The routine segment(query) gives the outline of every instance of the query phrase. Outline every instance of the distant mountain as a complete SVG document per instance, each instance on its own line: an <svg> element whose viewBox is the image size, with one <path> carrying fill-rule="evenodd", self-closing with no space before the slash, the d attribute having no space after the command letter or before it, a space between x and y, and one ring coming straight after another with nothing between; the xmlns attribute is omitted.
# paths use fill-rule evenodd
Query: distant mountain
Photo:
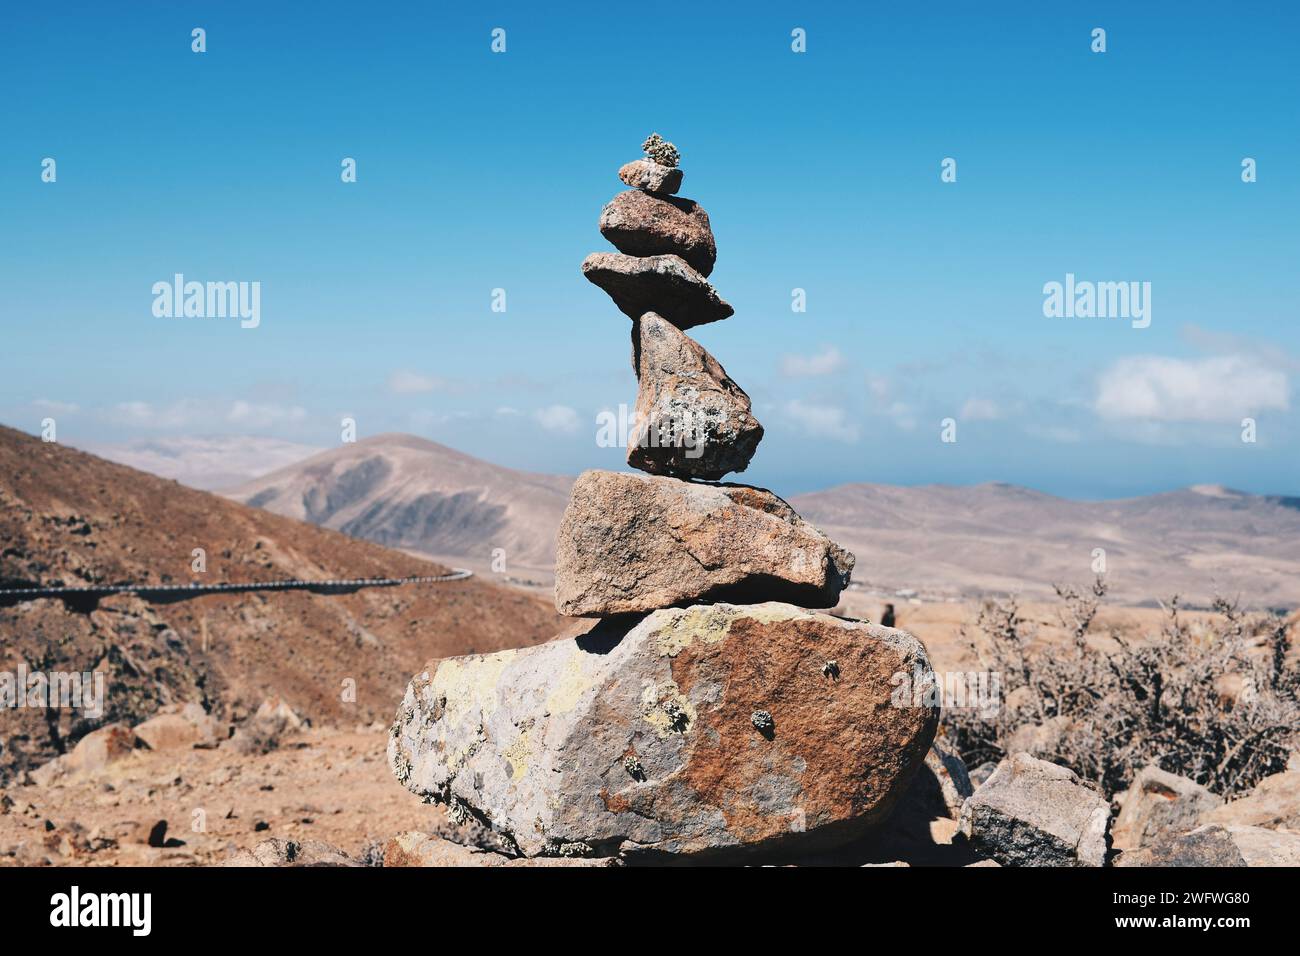
<svg viewBox="0 0 1300 956"><path fill-rule="evenodd" d="M228 494L238 501L379 543L436 556L460 558L480 567L490 564L495 549L503 549L507 569L548 569L553 565L555 537L572 482L572 478L522 472L490 464L431 441L407 435L384 434L332 449L244 484Z"/></svg>
<svg viewBox="0 0 1300 956"><path fill-rule="evenodd" d="M854 580L861 586L888 593L907 588L927 596L960 598L1012 592L1035 598L1050 597L1053 583L1081 585L1091 583L1095 549L1104 549L1112 602L1146 605L1178 594L1185 603L1207 606L1218 593L1253 606L1300 607L1300 499L1251 495L1218 486L1200 486L1144 497L1094 502L1068 500L1016 486L992 483L967 487L852 484L790 498L791 505L858 556ZM242 501L384 543L442 557L486 563L493 547L506 547L509 562L547 570L552 566L555 535L571 483L569 478L515 472L410 436L384 435L324 453L245 485L235 495Z"/></svg>
<svg viewBox="0 0 1300 956"><path fill-rule="evenodd" d="M301 591L205 596L156 605L129 594L103 598L94 610L47 598L0 607L0 671L14 674L21 663L34 672L105 672L105 712L98 722L73 709L0 708L0 780L51 758L101 721L139 721L167 703L197 701L226 718L246 714L268 696L279 695L304 717L344 724L389 722L411 675L430 658L534 644L552 637L563 626L549 601L478 578L455 583L404 586L325 596ZM0 426L0 588L125 583L176 584L433 575L446 569L404 553L252 508ZM204 551L206 571L193 571L194 548Z"/></svg>
<svg viewBox="0 0 1300 956"><path fill-rule="evenodd" d="M173 479L192 488L211 490L234 487L266 473L302 460L320 451L318 447L273 438L232 436L228 437L188 437L147 439L115 444L87 444L83 450L115 462L162 477Z"/></svg>
<svg viewBox="0 0 1300 956"><path fill-rule="evenodd" d="M793 498L792 505L858 556L854 580L886 590L906 588L958 597L994 592L1016 592L1031 596L1048 596L1054 582L1079 585L1091 582L1094 549L1104 549L1112 601L1146 604L1178 594L1184 602L1206 605L1218 594L1255 606L1300 606L1300 512L1295 498L1256 496L1217 486L1200 486L1144 497L1094 502L1068 500L1009 485L895 487L853 483Z"/></svg>

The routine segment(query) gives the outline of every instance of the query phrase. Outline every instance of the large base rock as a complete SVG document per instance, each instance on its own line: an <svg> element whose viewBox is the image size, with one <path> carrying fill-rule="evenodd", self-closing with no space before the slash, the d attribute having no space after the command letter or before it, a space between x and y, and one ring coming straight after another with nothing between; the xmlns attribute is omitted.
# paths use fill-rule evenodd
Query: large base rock
<svg viewBox="0 0 1300 956"><path fill-rule="evenodd" d="M559 531L556 561L556 608L567 616L595 616L646 611L703 600L729 600L743 603L771 599L812 607L833 607L848 582L855 558L793 512L789 505L769 491L746 486L693 484L670 478L590 470L576 480Z"/></svg>
<svg viewBox="0 0 1300 956"><path fill-rule="evenodd" d="M734 314L734 309L720 297L707 280L677 255L659 255L641 258L616 253L593 253L586 258L581 267L584 276L609 294L618 308L632 320L654 310L682 330L724 319Z"/></svg>
<svg viewBox="0 0 1300 956"><path fill-rule="evenodd" d="M1005 866L1103 866L1106 854L1109 806L1099 794L1084 786L1072 771L1021 752L1005 759L989 779L963 804L960 827L973 849Z"/></svg>
<svg viewBox="0 0 1300 956"><path fill-rule="evenodd" d="M719 856L742 851L801 852L831 847L859 837L887 814L927 752L936 728L937 708L892 706L895 675L930 671L923 645L905 632L813 613L786 604L768 603L744 607L723 604L657 611L638 621L628 618L603 621L580 637L513 651L433 662L410 683L393 728L388 761L399 781L421 797L448 804L451 816L473 815L510 837L525 856L606 856L621 853Z"/></svg>
<svg viewBox="0 0 1300 956"><path fill-rule="evenodd" d="M636 320L634 332L639 345L636 355L639 389L636 410L637 425L629 441L628 464L649 473L717 480L728 473L744 471L763 436L763 426L752 416L749 396L726 374L723 368L704 348L653 311Z"/></svg>

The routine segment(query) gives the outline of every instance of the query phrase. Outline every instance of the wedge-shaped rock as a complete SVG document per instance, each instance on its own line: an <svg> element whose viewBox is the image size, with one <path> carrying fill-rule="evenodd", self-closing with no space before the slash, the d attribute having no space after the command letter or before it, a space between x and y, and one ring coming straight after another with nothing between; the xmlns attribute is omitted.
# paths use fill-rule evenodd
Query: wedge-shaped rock
<svg viewBox="0 0 1300 956"><path fill-rule="evenodd" d="M1163 835L1189 831L1197 826L1200 814L1223 804L1222 798L1188 779L1162 770L1155 766L1148 766L1139 773L1124 796L1121 809L1111 829L1112 845L1117 850L1128 850L1148 845Z"/></svg>
<svg viewBox="0 0 1300 956"><path fill-rule="evenodd" d="M662 195L671 195L677 192L683 179L683 171L677 167L666 167L648 159L641 159L626 164L619 169L619 178L629 186L641 189L651 193Z"/></svg>
<svg viewBox="0 0 1300 956"><path fill-rule="evenodd" d="M1249 826L1226 826L1207 824L1185 833L1165 834L1150 845L1121 853L1114 864L1121 867L1293 867L1300 866L1300 833Z"/></svg>
<svg viewBox="0 0 1300 956"><path fill-rule="evenodd" d="M933 740L938 714L936 707L892 705L895 675L931 672L924 647L908 633L771 602L746 607L722 604L659 611L638 620L626 617L599 622L581 636L517 650L431 662L409 684L390 737L388 760L398 780L420 797L451 805L451 814L475 816L512 839L523 856L603 857L617 853L718 856L759 849L777 855L838 846L858 837L888 815Z"/></svg>
<svg viewBox="0 0 1300 956"><path fill-rule="evenodd" d="M1103 866L1107 848L1108 803L1096 792L1084 786L1071 770L1019 752L1003 760L990 778L964 803L959 828L974 850L1006 866Z"/></svg>
<svg viewBox="0 0 1300 956"><path fill-rule="evenodd" d="M763 426L752 416L750 398L703 347L652 311L635 322L639 348L635 349L639 387L635 425L629 440L628 465L655 474L718 480L729 472L744 472L763 436Z"/></svg>
<svg viewBox="0 0 1300 956"><path fill-rule="evenodd" d="M716 260L716 247L707 213L693 200L655 196L633 189L619 194L603 208L599 222L600 231L621 253L641 257L669 254L678 255L704 277L710 274Z"/></svg>
<svg viewBox="0 0 1300 956"><path fill-rule="evenodd" d="M798 516L786 502L767 490L740 485L691 484L671 478L593 470L578 476L559 529L556 563L556 605L561 614L582 617L647 611L703 600L726 600L742 603L778 600L809 607L833 608L850 577L855 557Z"/></svg>
<svg viewBox="0 0 1300 956"><path fill-rule="evenodd" d="M733 308L721 298L707 280L677 255L659 255L641 258L615 253L592 253L582 263L582 272L587 279L607 292L621 311L634 320L649 311L656 311L682 330L724 319L734 314Z"/></svg>

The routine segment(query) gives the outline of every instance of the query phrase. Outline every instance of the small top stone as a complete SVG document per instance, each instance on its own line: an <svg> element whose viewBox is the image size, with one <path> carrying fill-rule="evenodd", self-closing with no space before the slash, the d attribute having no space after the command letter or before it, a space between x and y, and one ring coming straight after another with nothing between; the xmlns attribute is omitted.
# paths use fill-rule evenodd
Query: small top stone
<svg viewBox="0 0 1300 956"><path fill-rule="evenodd" d="M630 187L637 188L649 193L661 196L669 196L675 194L681 186L683 175L682 169L663 166L649 159L640 159L623 165L619 171L619 178Z"/></svg>

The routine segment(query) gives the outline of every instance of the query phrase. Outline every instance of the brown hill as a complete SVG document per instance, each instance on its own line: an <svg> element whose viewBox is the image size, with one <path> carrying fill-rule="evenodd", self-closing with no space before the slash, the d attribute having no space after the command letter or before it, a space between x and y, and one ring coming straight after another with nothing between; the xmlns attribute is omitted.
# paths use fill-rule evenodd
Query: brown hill
<svg viewBox="0 0 1300 956"><path fill-rule="evenodd" d="M490 564L494 549L503 549L507 571L548 569L553 565L556 533L572 484L572 478L523 472L487 463L442 445L410 435L383 434L327 451L263 476L228 493L231 497L250 505L337 530L353 536L438 557L455 557L478 569Z"/></svg>
<svg viewBox="0 0 1300 956"><path fill-rule="evenodd" d="M475 578L460 583L407 586L328 596L299 592L204 596L165 605L151 605L132 595L107 598L90 612L73 610L57 599L43 599L0 608L0 671L15 672L20 664L44 671L79 672L98 669L107 675L105 713L91 720L78 710L0 709L0 779L50 758L95 726L114 720L138 721L170 702L198 701L221 718L237 720L269 695L278 695L307 718L345 725L390 720L411 672L431 657L525 645L551 638L561 621L546 601ZM203 583L442 574L445 569L406 554L248 507L0 426L0 587L134 583ZM190 571L195 548L206 551L207 572ZM344 699L349 680L355 683L355 702Z"/></svg>

